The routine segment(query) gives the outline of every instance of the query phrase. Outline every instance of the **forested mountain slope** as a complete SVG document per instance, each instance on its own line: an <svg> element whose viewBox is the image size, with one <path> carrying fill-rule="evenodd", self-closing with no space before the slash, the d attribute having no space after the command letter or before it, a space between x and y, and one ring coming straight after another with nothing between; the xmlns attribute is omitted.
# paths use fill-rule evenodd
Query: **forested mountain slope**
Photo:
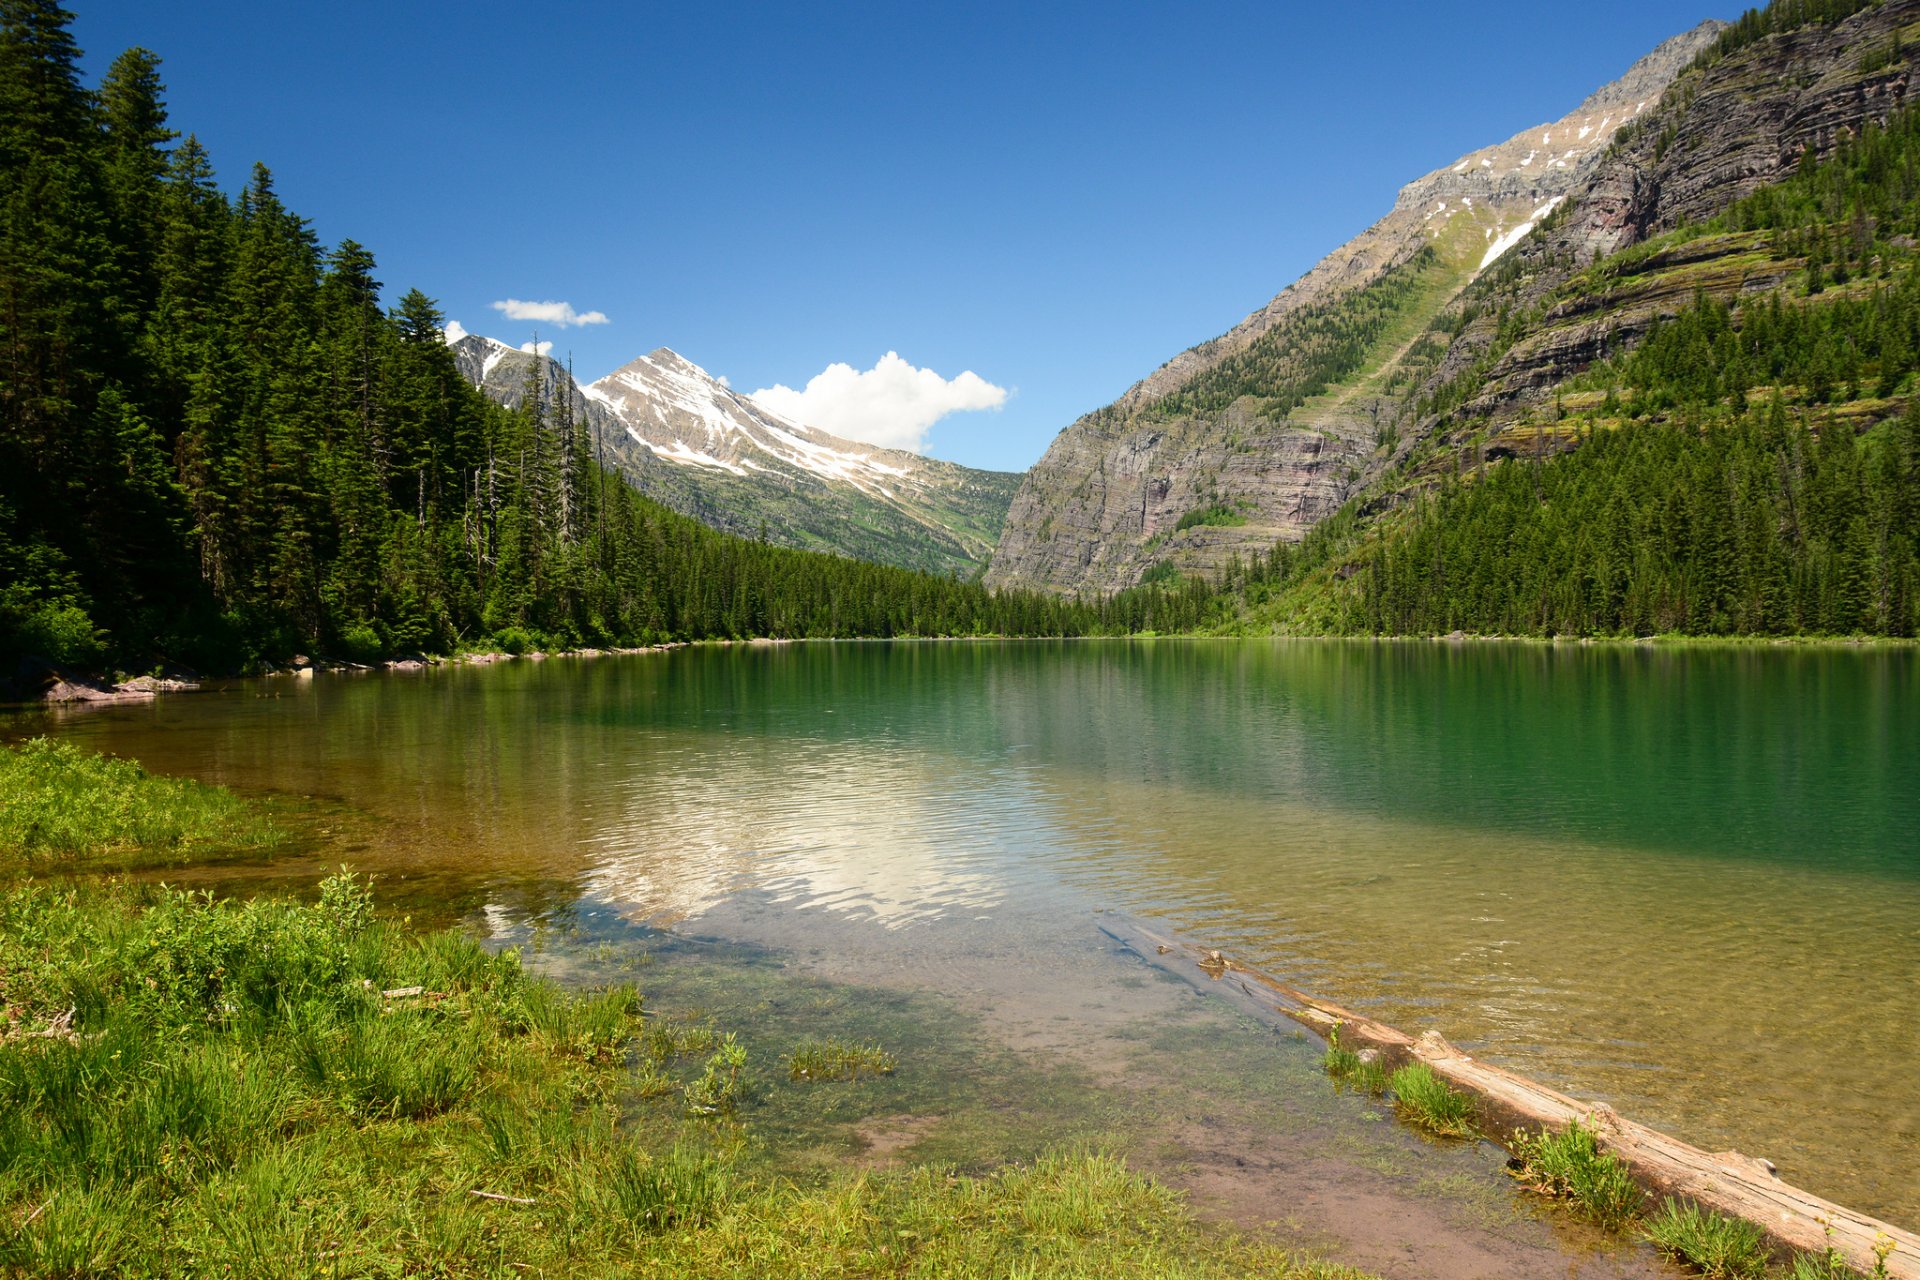
<svg viewBox="0 0 1920 1280"><path fill-rule="evenodd" d="M1617 136L1585 187L1443 311L1424 335L1416 388L1390 424L1398 442L1363 491L1298 546L1278 548L1232 584L1227 626L1242 629L1559 634L1913 634L1920 629L1920 404L1920 123L1908 98L1920 41L1920 3L1796 0L1750 14L1702 53L1656 107Z"/></svg>
<svg viewBox="0 0 1920 1280"><path fill-rule="evenodd" d="M467 379L501 404L518 408L535 363L554 409L585 421L591 448L640 492L716 528L785 545L833 552L905 567L972 576L981 569L997 540L1020 475L991 472L843 439L777 415L669 349L661 348L583 387L552 358L533 355L490 338L467 334L451 343Z"/></svg>
<svg viewBox="0 0 1920 1280"><path fill-rule="evenodd" d="M1048 634L1193 624L1202 596L1190 587L1086 607L724 535L642 497L597 461L583 422L538 393L512 411L488 401L461 373L433 302L415 289L386 311L372 254L351 240L325 250L258 165L236 198L221 192L205 149L169 128L155 56L137 48L117 59L96 92L79 82L69 14L45 0L10 0L0 11L0 679L19 661L144 666L168 660L231 667L307 649L357 658L486 642L511 646L747 635Z"/></svg>
<svg viewBox="0 0 1920 1280"><path fill-rule="evenodd" d="M1467 285L1588 181L1615 130L1653 108L1672 79L1717 36L1722 24L1707 23L1667 41L1563 118L1474 152L1405 186L1388 214L1226 334L1178 355L1108 406L1067 427L1029 474L1016 498L986 580L1066 592L1108 592L1154 576L1223 569L1234 556L1262 555L1277 540L1296 541L1365 485L1396 445L1393 421L1430 349L1427 325Z"/></svg>

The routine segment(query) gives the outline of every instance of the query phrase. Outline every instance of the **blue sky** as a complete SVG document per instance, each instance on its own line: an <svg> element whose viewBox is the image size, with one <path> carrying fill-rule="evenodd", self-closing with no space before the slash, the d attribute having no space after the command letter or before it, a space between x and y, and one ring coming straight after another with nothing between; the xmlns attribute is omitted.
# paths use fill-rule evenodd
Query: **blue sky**
<svg viewBox="0 0 1920 1280"><path fill-rule="evenodd" d="M1667 35L1739 9L1629 0L1569 7L1520 3L1009 5L460 4L77 0L75 33L96 76L122 47L142 43L161 56L175 128L197 132L232 190L257 158L273 168L282 195L329 243L351 236L375 251L390 300L417 285L469 330L523 343L535 327L490 308L504 299L563 301L608 323L541 331L586 381L665 344L744 390L805 383L836 362L867 370L889 353L950 380L965 371L1011 392L999 410L951 413L926 432L927 452L972 465L1024 469L1074 416L1105 403L1177 350L1220 333L1387 210L1399 185L1468 151L1560 115Z"/></svg>

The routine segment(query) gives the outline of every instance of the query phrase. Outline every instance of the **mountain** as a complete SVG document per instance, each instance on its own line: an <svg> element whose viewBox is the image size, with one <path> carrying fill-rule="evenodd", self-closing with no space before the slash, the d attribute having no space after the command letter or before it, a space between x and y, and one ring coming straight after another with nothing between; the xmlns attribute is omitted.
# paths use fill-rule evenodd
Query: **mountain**
<svg viewBox="0 0 1920 1280"><path fill-rule="evenodd" d="M1355 633L1920 635L1920 105L1911 92L1920 63L1920 0L1778 0L1717 33L1683 65L1663 94L1614 135L1557 205L1438 309L1376 379L1377 447L1349 460L1348 499L1305 531L1216 574L1215 630Z"/></svg>
<svg viewBox="0 0 1920 1280"><path fill-rule="evenodd" d="M885 564L970 576L984 564L997 540L1020 475L981 470L846 440L775 414L668 348L660 348L583 387L551 357L537 357L493 339L467 333L450 343L462 373L496 402L516 409L522 403L536 360L547 407L584 422L597 454L647 496L719 529L794 547L835 552Z"/></svg>
<svg viewBox="0 0 1920 1280"><path fill-rule="evenodd" d="M1405 186L1388 214L1226 333L1176 355L1110 404L1065 428L1021 484L986 578L989 585L1038 587L1061 592L1107 592L1172 573L1221 569L1232 557L1263 554L1277 541L1295 541L1342 506L1395 451L1397 402L1413 388L1404 367L1434 346L1427 324L1574 194L1590 186L1614 134L1656 107L1667 86L1725 27L1708 22L1666 41L1563 118L1469 153Z"/></svg>

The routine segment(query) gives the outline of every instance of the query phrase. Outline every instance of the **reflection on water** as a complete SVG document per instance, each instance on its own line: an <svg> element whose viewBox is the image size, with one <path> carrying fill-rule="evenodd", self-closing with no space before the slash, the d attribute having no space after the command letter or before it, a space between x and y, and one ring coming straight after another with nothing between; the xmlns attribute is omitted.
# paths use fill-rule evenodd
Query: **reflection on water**
<svg viewBox="0 0 1920 1280"><path fill-rule="evenodd" d="M981 914L999 905L1005 894L995 871L1014 852L991 839L994 823L1011 820L1014 831L1031 831L1043 820L1037 815L1020 816L1021 801L992 786L957 788L938 758L880 746L750 738L703 751L697 741L663 766L620 783L613 813L602 812L589 843L597 854L581 878L584 890L604 900L631 905L654 924L675 924L697 917L748 885L768 892L775 902L847 912L893 928L959 913Z"/></svg>
<svg viewBox="0 0 1920 1280"><path fill-rule="evenodd" d="M1047 946L1085 947L1090 909L1148 913L1391 1021L1448 1037L1703 1143L1769 1155L1794 1179L1908 1223L1920 1222L1920 1089L1908 1082L1920 1017L1920 698L1913 652L1216 642L1097 644L849 644L695 650L636 658L248 684L226 694L57 718L57 729L158 767L237 785L344 799L372 816L350 856L406 895L506 921L587 898L651 923L777 929L940 985L973 953L1043 964ZM294 862L263 874L294 879L309 870Z"/></svg>

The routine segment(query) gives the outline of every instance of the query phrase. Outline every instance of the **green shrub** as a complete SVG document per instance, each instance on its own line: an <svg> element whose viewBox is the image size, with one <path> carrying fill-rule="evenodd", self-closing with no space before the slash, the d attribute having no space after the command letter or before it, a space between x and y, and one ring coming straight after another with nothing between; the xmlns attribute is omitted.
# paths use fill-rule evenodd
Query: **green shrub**
<svg viewBox="0 0 1920 1280"><path fill-rule="evenodd" d="M96 626L85 610L76 604L62 600L41 600L23 603L16 616L13 648L57 664L91 664L100 662L105 655L105 632Z"/></svg>
<svg viewBox="0 0 1920 1280"><path fill-rule="evenodd" d="M373 662L381 658L387 651L386 643L374 627L363 623L348 628L342 634L340 642L344 656L354 661L365 663Z"/></svg>
<svg viewBox="0 0 1920 1280"><path fill-rule="evenodd" d="M525 629L514 625L495 630L491 641L502 652L515 656L519 656L539 647L535 637Z"/></svg>
<svg viewBox="0 0 1920 1280"><path fill-rule="evenodd" d="M1229 527L1248 524L1247 516L1234 508L1221 503L1215 503L1208 506L1188 511L1180 517L1175 526L1176 531L1183 531L1198 526Z"/></svg>

